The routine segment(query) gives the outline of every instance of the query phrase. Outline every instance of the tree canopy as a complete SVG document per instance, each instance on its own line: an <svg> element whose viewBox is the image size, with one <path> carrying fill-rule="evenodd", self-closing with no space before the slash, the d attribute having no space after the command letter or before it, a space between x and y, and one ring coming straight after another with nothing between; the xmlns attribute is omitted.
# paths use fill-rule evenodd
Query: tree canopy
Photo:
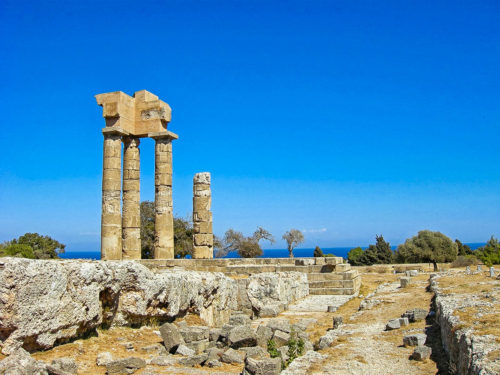
<svg viewBox="0 0 500 375"><path fill-rule="evenodd" d="M473 254L473 252L469 246L461 243L462 242L457 239L456 238L455 242L457 246L458 254L458 256L462 256L471 255Z"/></svg>
<svg viewBox="0 0 500 375"><path fill-rule="evenodd" d="M454 261L458 253L458 245L445 235L439 232L435 232L428 230L425 230L418 232L417 236L407 239L404 244L399 245L395 254L396 261L402 263L417 263L430 262L434 264L434 267L437 271L437 263L448 262Z"/></svg>
<svg viewBox="0 0 500 375"><path fill-rule="evenodd" d="M293 252L294 249L300 244L304 241L304 237L301 231L300 231L296 229L292 229L289 231L285 232L282 237L287 243L288 253L289 251L289 257L292 258L294 257Z"/></svg>
<svg viewBox="0 0 500 375"><path fill-rule="evenodd" d="M140 232L141 238L141 250L143 259L152 259L154 254L155 230L155 215L154 202L148 201L143 201L140 206L141 218L141 228ZM184 258L188 255L192 255L193 243L193 228L192 224L189 220L176 217L174 217L174 256L177 258Z"/></svg>
<svg viewBox="0 0 500 375"><path fill-rule="evenodd" d="M238 252L239 255L244 258L249 258L261 256L263 254L260 242L262 240L266 240L273 244L275 238L268 231L261 227L258 227L252 236L246 237L241 233L231 228L227 230L221 242L218 238L214 243L214 247L216 250L215 257L223 257L231 252Z"/></svg>
<svg viewBox="0 0 500 375"><path fill-rule="evenodd" d="M316 257L324 257L324 254L322 250L319 246L316 246L314 250L313 256Z"/></svg>
<svg viewBox="0 0 500 375"><path fill-rule="evenodd" d="M497 238L496 239L493 235L484 246L479 248L474 251L474 255L478 258L485 264L489 266L496 264L500 264L500 244Z"/></svg>
<svg viewBox="0 0 500 375"><path fill-rule="evenodd" d="M348 261L351 265L355 266L359 266L364 265L363 260L364 262L364 252L362 248L361 247L357 247L350 250L347 255Z"/></svg>
<svg viewBox="0 0 500 375"><path fill-rule="evenodd" d="M9 256L22 257L34 259L57 259L65 250L65 245L55 240L48 236L43 236L37 233L27 233L17 238L0 245L0 252L2 256Z"/></svg>
<svg viewBox="0 0 500 375"><path fill-rule="evenodd" d="M362 260L365 265L382 264L388 264L392 263L393 253L389 243L385 241L382 235L376 235L376 245L371 244L366 250L363 255L363 259Z"/></svg>

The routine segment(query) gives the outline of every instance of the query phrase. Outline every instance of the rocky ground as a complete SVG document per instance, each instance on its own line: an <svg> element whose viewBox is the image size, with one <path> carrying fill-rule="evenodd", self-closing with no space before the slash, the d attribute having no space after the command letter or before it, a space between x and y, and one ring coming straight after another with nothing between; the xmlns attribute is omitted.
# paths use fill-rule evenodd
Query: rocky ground
<svg viewBox="0 0 500 375"><path fill-rule="evenodd" d="M291 362L282 375L314 374L446 374L451 370L461 373L453 362L449 367L448 357L443 348L441 333L460 338L462 334L476 345L469 356L485 368L484 374L495 374L500 367L500 282L486 271L466 273L465 269L449 270L432 279L432 288L428 288L430 272L421 272L410 275L389 273L387 268L362 269L362 287L358 296L309 296L289 305L278 317L252 319L240 312L233 312L229 322L220 329L209 328L199 316L192 314L177 318L172 323L162 324L152 321L150 325L139 328L116 327L97 330L97 334L55 347L49 350L36 352L19 360L35 369L28 373L65 375L82 374L132 374L143 375L166 374L221 374L272 375L280 373L282 362L288 363L290 338L301 339L304 345L304 355ZM279 357L272 359L267 350L268 339L274 340ZM448 328L451 334L436 323L436 317L451 322ZM0 375L10 365L0 361ZM446 349L455 350L450 340Z"/></svg>

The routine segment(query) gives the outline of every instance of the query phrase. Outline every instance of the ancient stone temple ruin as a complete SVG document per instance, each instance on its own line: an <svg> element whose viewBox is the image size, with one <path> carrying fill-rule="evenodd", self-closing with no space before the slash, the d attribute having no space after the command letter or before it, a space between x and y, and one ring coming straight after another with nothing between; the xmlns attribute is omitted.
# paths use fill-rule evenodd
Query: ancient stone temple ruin
<svg viewBox="0 0 500 375"><path fill-rule="evenodd" d="M143 89L135 93L132 97L120 91L96 95L97 102L102 108L106 126L102 131L104 138L102 196L101 239L101 256L102 260L141 259L140 220L140 138L148 137L155 139L155 234L154 259L166 259L174 257L173 205L172 200L172 141L179 137L166 129L171 119L171 109L168 104L162 101L155 95ZM121 148L122 142L124 146L123 157L123 174ZM120 209L120 200L123 196L123 210ZM121 180L123 175L123 186Z"/></svg>

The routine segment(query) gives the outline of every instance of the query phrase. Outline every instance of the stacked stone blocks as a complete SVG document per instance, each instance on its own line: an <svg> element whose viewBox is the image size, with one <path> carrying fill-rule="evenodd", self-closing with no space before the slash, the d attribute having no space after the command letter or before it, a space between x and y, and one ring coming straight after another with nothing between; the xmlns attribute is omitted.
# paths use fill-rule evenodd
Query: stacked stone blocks
<svg viewBox="0 0 500 375"><path fill-rule="evenodd" d="M174 239L173 216L172 183L172 144L169 137L160 137L156 137L155 152L155 234L154 259L169 259L174 258Z"/></svg>
<svg viewBox="0 0 500 375"><path fill-rule="evenodd" d="M195 174L193 181L193 228L194 232L193 237L193 258L197 259L206 258L213 258L213 237L211 205L211 193L210 186L211 178L210 173L205 172Z"/></svg>
<svg viewBox="0 0 500 375"><path fill-rule="evenodd" d="M140 153L139 149L140 139L133 137L125 137L123 140L124 145L123 166L123 203L122 226L122 259L141 259L140 222Z"/></svg>
<svg viewBox="0 0 500 375"><path fill-rule="evenodd" d="M120 206L121 186L121 136L115 132L109 131L103 132L104 138L103 163L102 196L101 235L101 250L103 259L121 259L122 243L122 223Z"/></svg>

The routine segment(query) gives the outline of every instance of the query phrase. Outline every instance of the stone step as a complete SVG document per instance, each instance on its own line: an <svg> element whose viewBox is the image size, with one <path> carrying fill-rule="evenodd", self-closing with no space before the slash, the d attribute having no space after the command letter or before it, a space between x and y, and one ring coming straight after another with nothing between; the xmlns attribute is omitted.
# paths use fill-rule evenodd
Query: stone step
<svg viewBox="0 0 500 375"><path fill-rule="evenodd" d="M356 278L359 277L358 271L356 270L349 270L351 271L343 272L321 273L308 273L308 281L317 281L338 280L351 280Z"/></svg>
<svg viewBox="0 0 500 375"><path fill-rule="evenodd" d="M343 263L345 264L337 264L335 267L335 271L338 272L345 272L351 270L351 265L347 263Z"/></svg>
<svg viewBox="0 0 500 375"><path fill-rule="evenodd" d="M312 288L354 288L355 284L355 280L327 280L325 281L309 281L309 287Z"/></svg>
<svg viewBox="0 0 500 375"><path fill-rule="evenodd" d="M355 294L355 289L353 288L310 288L309 290L309 294L312 295L350 295Z"/></svg>

